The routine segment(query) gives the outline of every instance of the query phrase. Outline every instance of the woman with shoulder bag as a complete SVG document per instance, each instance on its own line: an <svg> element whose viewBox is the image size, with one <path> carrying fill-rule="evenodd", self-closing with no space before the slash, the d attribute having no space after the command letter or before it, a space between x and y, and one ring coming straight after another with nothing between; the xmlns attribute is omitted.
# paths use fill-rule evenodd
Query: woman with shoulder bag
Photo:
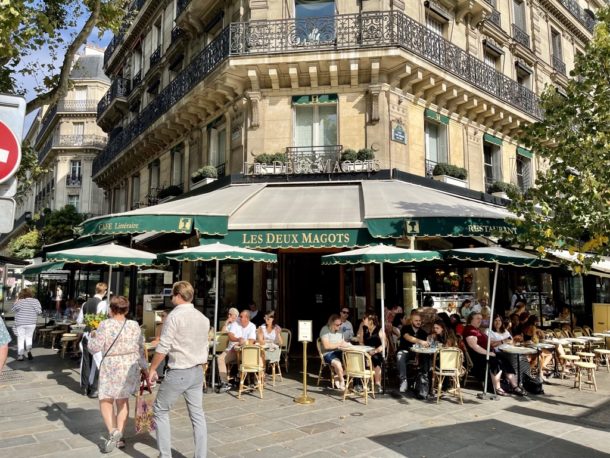
<svg viewBox="0 0 610 458"><path fill-rule="evenodd" d="M126 445L123 439L123 431L129 415L129 397L139 389L142 371L148 377L148 365L144 355L144 340L138 322L131 320L127 320L126 315L129 310L129 301L124 296L114 296L110 302L110 318L102 322L97 330L91 333L91 337L88 348L91 353L102 352L104 356L100 365L99 388L99 400L101 413L108 432L108 437L102 448L102 453L111 453L115 447L122 448Z"/></svg>

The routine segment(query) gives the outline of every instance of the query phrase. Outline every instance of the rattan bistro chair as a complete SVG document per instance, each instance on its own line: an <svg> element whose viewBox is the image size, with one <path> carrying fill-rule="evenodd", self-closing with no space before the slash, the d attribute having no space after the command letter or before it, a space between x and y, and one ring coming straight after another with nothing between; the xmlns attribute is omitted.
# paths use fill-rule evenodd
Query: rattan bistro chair
<svg viewBox="0 0 610 458"><path fill-rule="evenodd" d="M329 379L331 384L331 388L333 388L334 372L332 365L325 362L324 357L324 352L322 346L321 338L318 338L316 342L316 348L317 348L320 360L320 365L317 383L317 386L319 386L321 380L327 380L322 378L322 375L325 368L328 368L330 375Z"/></svg>
<svg viewBox="0 0 610 458"><path fill-rule="evenodd" d="M241 359L239 367L240 375L240 381L238 395L238 399L241 399L241 395L244 387L244 381L248 373L249 374L254 374L256 381L256 387L259 391L261 400L263 398L264 376L265 378L264 365L264 356L262 347L255 345L244 345L241 350Z"/></svg>
<svg viewBox="0 0 610 458"><path fill-rule="evenodd" d="M272 374L272 386L275 386L276 372L276 368L280 379L283 383L283 379L280 365L281 349L278 345L274 347L266 350L265 353L266 362L267 366L271 368Z"/></svg>
<svg viewBox="0 0 610 458"><path fill-rule="evenodd" d="M280 359L284 358L283 359L286 373L288 373L289 358L292 336L291 330L282 327L281 332L282 343L281 347L281 355Z"/></svg>
<svg viewBox="0 0 610 458"><path fill-rule="evenodd" d="M463 356L462 351L458 348L450 347L448 348L442 348L436 356L439 363L438 366L434 365L433 372L434 376L437 381L437 403L439 403L442 392L443 381L449 376L453 382L455 395L459 398L461 404L463 404L459 378L463 365Z"/></svg>
<svg viewBox="0 0 610 458"><path fill-rule="evenodd" d="M346 382L343 397L344 402L350 388L353 384L354 379L362 379L363 394L366 406L367 405L369 392L373 398L375 398L374 387L374 368L372 362L371 356L367 353L361 351L349 350L344 350L342 353L344 367L345 367Z"/></svg>

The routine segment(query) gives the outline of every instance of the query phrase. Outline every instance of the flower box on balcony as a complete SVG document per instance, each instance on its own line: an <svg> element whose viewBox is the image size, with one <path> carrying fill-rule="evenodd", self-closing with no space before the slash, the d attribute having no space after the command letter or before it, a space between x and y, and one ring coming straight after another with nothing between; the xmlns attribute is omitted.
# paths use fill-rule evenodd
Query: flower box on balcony
<svg viewBox="0 0 610 458"><path fill-rule="evenodd" d="M190 189L191 190L197 189L210 183L211 183L217 179L215 178L204 178L200 180L191 184Z"/></svg>
<svg viewBox="0 0 610 458"><path fill-rule="evenodd" d="M433 179L457 186L465 188L467 187L467 170L461 167L456 166L451 164L443 163L438 163L434 168L432 173L433 175Z"/></svg>
<svg viewBox="0 0 610 458"><path fill-rule="evenodd" d="M467 181L447 175L435 175L434 174L433 179L439 181L463 188L467 188Z"/></svg>

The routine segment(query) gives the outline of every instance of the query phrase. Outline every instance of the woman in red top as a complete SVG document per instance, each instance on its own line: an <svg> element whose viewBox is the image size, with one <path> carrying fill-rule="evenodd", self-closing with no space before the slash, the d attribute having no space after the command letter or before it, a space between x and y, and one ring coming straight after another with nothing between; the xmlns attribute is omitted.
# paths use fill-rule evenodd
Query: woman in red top
<svg viewBox="0 0 610 458"><path fill-rule="evenodd" d="M482 317L480 313L471 313L467 319L467 325L464 329L463 333L466 343L467 350L473 363L473 375L479 380L484 381L486 368L487 342L487 336L481 332L480 328ZM489 351L489 370L493 386L496 393L501 396L505 396L508 394L500 387L500 381L503 371L510 384L513 392L520 395L524 394L523 390L517 385L517 379L511 367L496 356L495 352Z"/></svg>

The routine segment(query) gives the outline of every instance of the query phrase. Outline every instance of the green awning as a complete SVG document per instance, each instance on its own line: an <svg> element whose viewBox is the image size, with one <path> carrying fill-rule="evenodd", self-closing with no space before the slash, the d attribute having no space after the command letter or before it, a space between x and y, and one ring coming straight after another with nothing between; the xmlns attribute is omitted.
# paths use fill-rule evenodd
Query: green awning
<svg viewBox="0 0 610 458"><path fill-rule="evenodd" d="M268 253L223 243L216 242L208 245L202 245L169 252L160 254L160 257L173 260L182 261L214 261L233 260L255 262L277 263L277 255L273 253Z"/></svg>
<svg viewBox="0 0 610 458"><path fill-rule="evenodd" d="M424 112L424 116L428 118L446 125L450 124L449 123L449 117L441 114L432 110L428 108L426 108Z"/></svg>
<svg viewBox="0 0 610 458"><path fill-rule="evenodd" d="M439 260L443 258L438 251L425 251L405 249L389 245L385 245L381 244L350 251L322 256L321 261L322 265L343 265L347 264L352 265L358 264L405 263L421 262Z"/></svg>
<svg viewBox="0 0 610 458"><path fill-rule="evenodd" d="M201 233L212 235L222 235L227 233L228 217L224 216L197 216L189 217L178 215L152 215L116 216L110 216L84 222L82 226L83 230L81 235L102 234L130 234L147 232L166 233L177 233L190 234L194 228Z"/></svg>
<svg viewBox="0 0 610 458"><path fill-rule="evenodd" d="M495 136L488 133L484 133L483 140L486 142L494 144L500 146L502 146L503 142L500 138Z"/></svg>
<svg viewBox="0 0 610 458"><path fill-rule="evenodd" d="M533 153L529 150L519 146L517 148L517 154L527 158L532 159L533 157Z"/></svg>
<svg viewBox="0 0 610 458"><path fill-rule="evenodd" d="M336 103L338 99L337 94L322 94L318 95L310 95L292 96L292 104L297 105L317 103Z"/></svg>
<svg viewBox="0 0 610 458"><path fill-rule="evenodd" d="M115 267L120 266L137 266L152 265L157 258L156 254L130 248L114 244L102 245L48 253L47 258L51 261L85 264L104 265Z"/></svg>
<svg viewBox="0 0 610 458"><path fill-rule="evenodd" d="M523 252L500 247L478 247L474 248L456 249L441 251L446 259L475 262L492 263L496 263L502 265L508 265L516 267L547 268L555 266L554 264L535 255Z"/></svg>
<svg viewBox="0 0 610 458"><path fill-rule="evenodd" d="M443 237L454 236L492 236L502 234L508 234L513 235L517 233L517 227L501 219L466 217L424 217L420 218L377 218L365 219L371 236L381 238L399 238L407 236L439 236Z"/></svg>
<svg viewBox="0 0 610 458"><path fill-rule="evenodd" d="M365 228L360 229L313 229L291 230L231 230L224 238L204 237L200 239L200 244L208 244L220 241L232 245L256 249L301 248L344 248L366 246L376 241Z"/></svg>
<svg viewBox="0 0 610 458"><path fill-rule="evenodd" d="M24 268L22 274L25 275L37 275L46 272L56 270L61 270L65 264L62 262L45 262L40 264L35 264Z"/></svg>

